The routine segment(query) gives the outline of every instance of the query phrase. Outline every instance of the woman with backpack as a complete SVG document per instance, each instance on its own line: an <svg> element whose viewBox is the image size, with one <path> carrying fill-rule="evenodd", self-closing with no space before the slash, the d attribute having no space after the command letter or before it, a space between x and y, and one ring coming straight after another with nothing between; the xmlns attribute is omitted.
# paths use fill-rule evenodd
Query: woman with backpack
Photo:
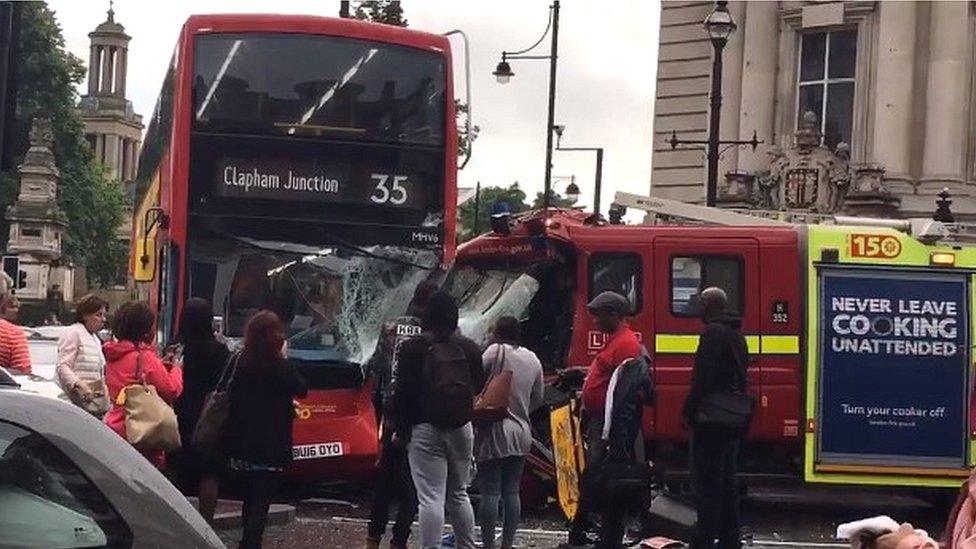
<svg viewBox="0 0 976 549"><path fill-rule="evenodd" d="M230 406L224 429L223 449L227 456L227 467L240 478L243 489L243 537L240 543L241 549L260 548L269 508L285 468L292 460L292 430L294 415L293 398L306 396L307 389L304 381L285 358L286 346L283 324L273 311L263 310L255 314L246 324L244 345L237 360L236 372L230 387Z"/></svg>
<svg viewBox="0 0 976 549"><path fill-rule="evenodd" d="M123 438L130 440L127 436L125 399L119 399L119 393L125 391L127 387L143 383L153 387L160 398L170 405L179 397L183 388L182 366L165 364L159 357L153 344L155 316L146 302L129 302L122 305L115 314L113 329L115 340L104 345L106 361L106 382L112 406L103 421ZM163 468L166 456L161 449L141 452L158 468Z"/></svg>
<svg viewBox="0 0 976 549"><path fill-rule="evenodd" d="M199 512L208 522L212 522L218 496L218 476L220 465L217 457L192 445L192 435L200 417L206 396L214 390L227 364L230 353L225 345L216 339L213 327L213 315L210 303L204 299L193 298L186 301L181 316L180 331L176 341L181 349L184 374L184 390L175 405L183 447L179 452L177 461L181 485L185 491L195 489L199 499Z"/></svg>
<svg viewBox="0 0 976 549"><path fill-rule="evenodd" d="M486 392L492 389L492 380L511 375L507 410L504 418L479 427L476 434L475 449L481 493L481 499L478 514L484 549L495 549L495 526L501 501L504 518L501 549L509 549L513 547L521 515L520 484L526 456L530 453L532 441L530 413L543 403L543 371L540 361L532 351L520 345L521 335L518 320L510 315L498 319L492 330L491 343L483 354L483 362L488 379Z"/></svg>

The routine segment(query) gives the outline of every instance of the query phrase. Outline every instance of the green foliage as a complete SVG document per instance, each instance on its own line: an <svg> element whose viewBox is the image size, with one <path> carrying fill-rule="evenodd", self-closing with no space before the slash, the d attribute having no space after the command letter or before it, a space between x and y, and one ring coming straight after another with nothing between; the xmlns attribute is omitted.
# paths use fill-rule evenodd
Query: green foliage
<svg viewBox="0 0 976 549"><path fill-rule="evenodd" d="M59 201L67 216L69 225L64 236L63 249L66 256L88 267L88 274L95 283L114 284L120 265L125 265L127 254L124 244L117 241L116 231L123 219L125 196L121 185L106 178L102 170L94 164L89 145L83 134L83 124L76 110L77 100L76 86L83 81L86 72L83 61L66 51L63 36L52 11L42 2L25 2L23 6L16 115L14 121L13 144L14 165L19 165L29 146L28 134L34 117L43 116L52 119L56 162L61 174ZM5 206L11 204L16 197L18 184L16 174L12 169L10 173L0 173L0 198Z"/></svg>
<svg viewBox="0 0 976 549"><path fill-rule="evenodd" d="M479 234L490 230L490 216L493 205L497 202L502 201L508 203L509 211L513 214L519 213L529 209L524 191L520 189L518 181L507 187L490 186L482 188L480 192L479 208L477 214L478 221L477 234L475 230L475 211L476 201L473 197L458 208L458 228L459 240L463 242L472 239Z"/></svg>
<svg viewBox="0 0 976 549"><path fill-rule="evenodd" d="M399 0L365 0L357 3L352 15L356 19L404 27L408 27L408 21L404 18L404 14Z"/></svg>
<svg viewBox="0 0 976 549"><path fill-rule="evenodd" d="M465 156L470 147L477 138L480 131L480 127L476 125L472 125L470 135L468 134L466 124L469 113L468 104L462 103L459 99L455 99L455 109L458 131L458 156L461 157Z"/></svg>
<svg viewBox="0 0 976 549"><path fill-rule="evenodd" d="M561 208L571 208L575 206L576 202L564 197L557 192L550 192L550 207ZM537 192L532 204L532 209L542 209L544 205L544 192Z"/></svg>

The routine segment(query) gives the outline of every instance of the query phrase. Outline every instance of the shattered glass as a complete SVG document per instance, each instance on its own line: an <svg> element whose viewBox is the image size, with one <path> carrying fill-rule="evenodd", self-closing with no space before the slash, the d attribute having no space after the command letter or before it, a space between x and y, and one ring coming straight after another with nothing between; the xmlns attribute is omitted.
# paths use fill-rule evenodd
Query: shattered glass
<svg viewBox="0 0 976 549"><path fill-rule="evenodd" d="M439 260L433 251L390 246L359 248L312 246L285 242L235 238L196 238L191 246L190 291L192 296L204 297L214 303L214 313L224 319L226 336L232 345L240 342L248 319L260 309L274 310L285 324L289 358L300 361L341 363L358 366L372 353L383 322L403 314L417 284L428 276ZM194 275L216 271L216 276Z"/></svg>
<svg viewBox="0 0 976 549"><path fill-rule="evenodd" d="M486 346L490 328L496 320L503 316L513 316L521 321L526 319L530 302L538 291L540 286L539 282L528 274L519 271L489 270L463 266L453 269L445 284L445 289L459 301L459 328L460 332L482 346Z"/></svg>

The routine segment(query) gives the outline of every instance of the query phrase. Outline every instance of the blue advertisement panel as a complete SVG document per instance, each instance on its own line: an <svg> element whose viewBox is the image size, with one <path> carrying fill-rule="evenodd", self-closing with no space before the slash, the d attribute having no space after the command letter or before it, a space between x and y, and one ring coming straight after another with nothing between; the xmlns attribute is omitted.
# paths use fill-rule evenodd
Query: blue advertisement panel
<svg viewBox="0 0 976 549"><path fill-rule="evenodd" d="M819 463L896 466L959 467L966 466L968 365L969 361L968 286L965 274L852 269L824 269L820 272L821 322L818 423L819 440L818 457Z"/></svg>

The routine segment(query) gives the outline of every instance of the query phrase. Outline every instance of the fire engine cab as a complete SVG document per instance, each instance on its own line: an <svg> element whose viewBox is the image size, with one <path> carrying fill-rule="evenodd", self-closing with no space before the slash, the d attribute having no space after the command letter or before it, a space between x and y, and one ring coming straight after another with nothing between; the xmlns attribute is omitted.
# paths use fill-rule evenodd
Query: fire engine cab
<svg viewBox="0 0 976 549"><path fill-rule="evenodd" d="M919 486L956 486L976 461L970 423L973 275L976 270L976 248L950 243L949 227L931 220L903 221L827 218L797 220L722 210L618 193L615 204L649 212L644 225L612 224L577 210L552 209L523 215L463 245L445 284L461 305L461 331L480 342L498 317L511 314L521 320L525 345L537 353L548 372L586 367L604 343L584 305L598 293L610 289L628 297L634 310L629 322L650 352L657 400L644 414L643 433L661 462L681 453L686 437L680 417L701 329L696 296L704 288L715 285L726 290L749 346L748 385L759 406L748 436L748 464L765 472L802 469L806 481Z"/></svg>

